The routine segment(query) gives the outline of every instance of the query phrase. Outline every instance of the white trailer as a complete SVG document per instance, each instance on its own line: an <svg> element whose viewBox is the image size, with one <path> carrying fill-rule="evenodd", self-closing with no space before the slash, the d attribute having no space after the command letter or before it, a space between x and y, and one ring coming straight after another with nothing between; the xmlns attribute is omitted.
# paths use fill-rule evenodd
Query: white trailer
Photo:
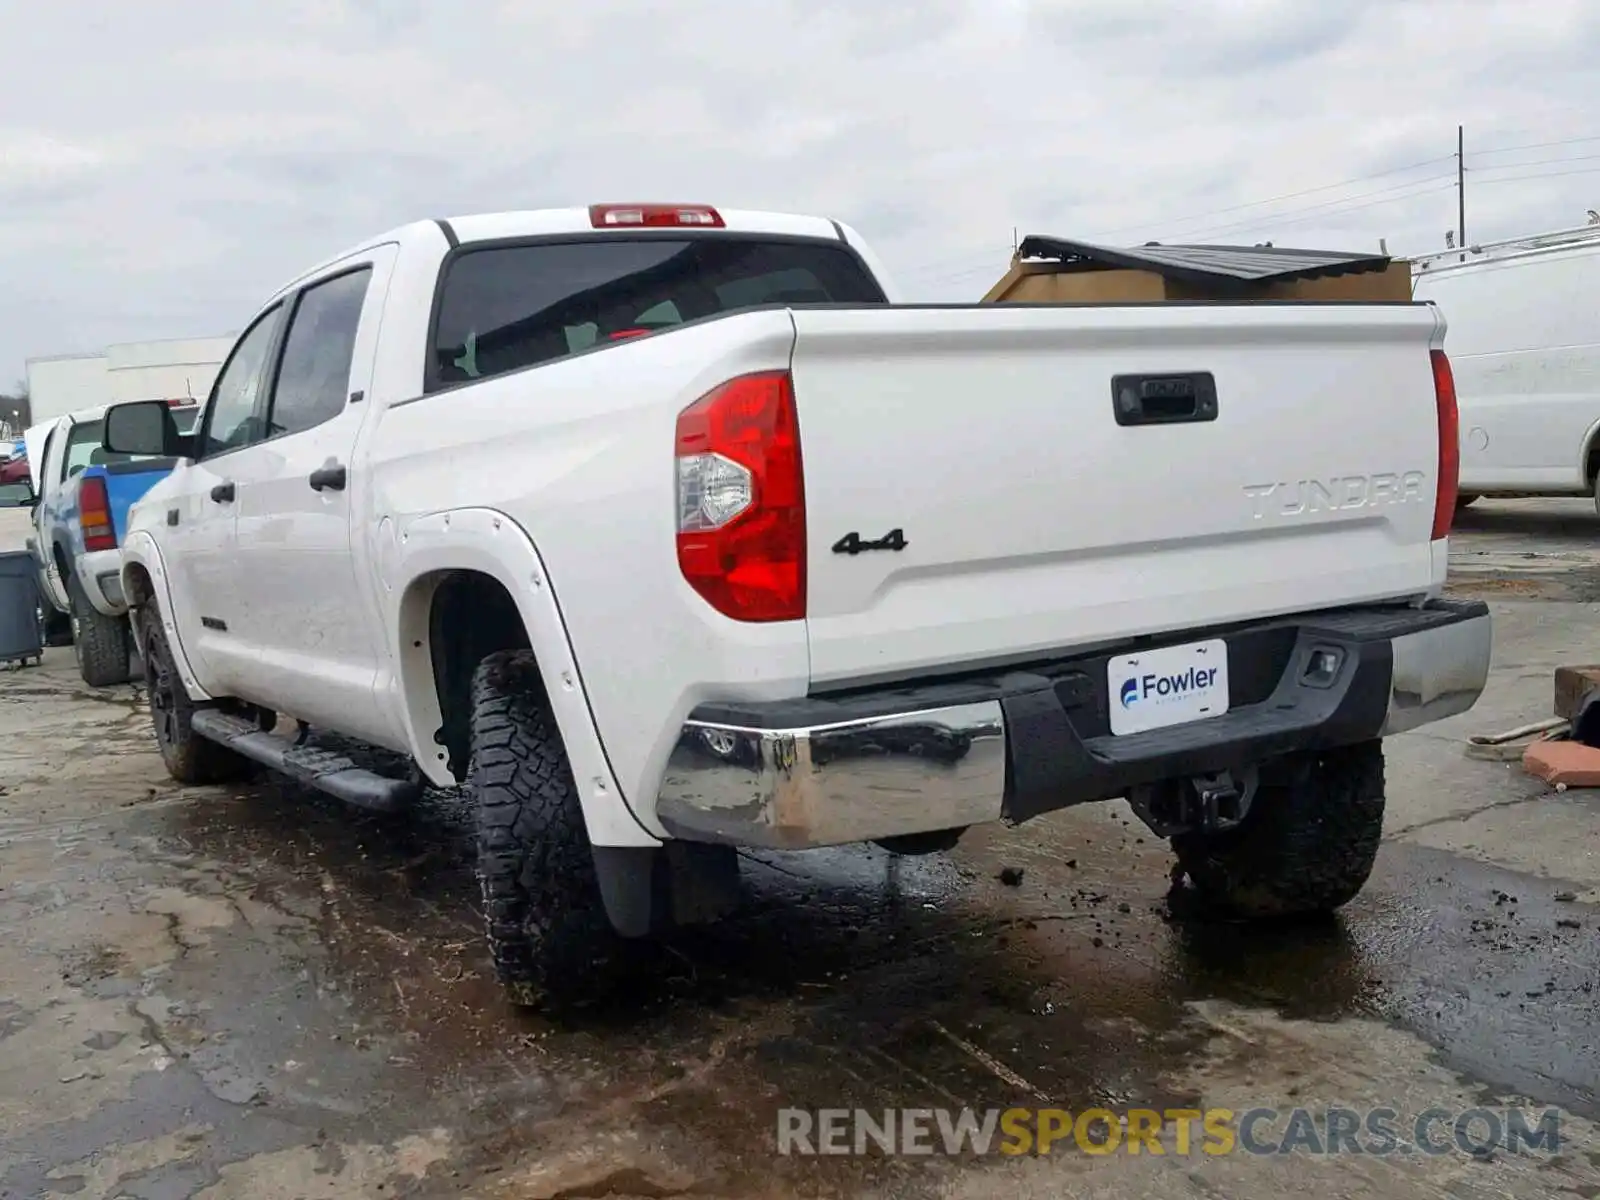
<svg viewBox="0 0 1600 1200"><path fill-rule="evenodd" d="M234 338L232 334L215 337L173 339L120 344L108 347L106 356L110 403L154 399L205 399Z"/></svg>
<svg viewBox="0 0 1600 1200"><path fill-rule="evenodd" d="M231 334L211 337L171 339L115 344L100 353L51 356L29 359L27 369L32 419L37 424L74 411L125 401L152 399L204 399L234 338Z"/></svg>
<svg viewBox="0 0 1600 1200"><path fill-rule="evenodd" d="M105 404L109 394L107 359L104 354L72 354L27 359L26 367L32 424L37 425L77 410Z"/></svg>

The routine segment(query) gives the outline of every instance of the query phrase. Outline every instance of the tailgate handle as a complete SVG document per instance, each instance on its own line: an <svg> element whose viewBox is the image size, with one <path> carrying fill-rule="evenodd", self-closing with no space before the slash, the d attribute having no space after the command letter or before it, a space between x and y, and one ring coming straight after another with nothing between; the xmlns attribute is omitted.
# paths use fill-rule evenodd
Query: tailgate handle
<svg viewBox="0 0 1600 1200"><path fill-rule="evenodd" d="M1171 424L1215 421L1218 414L1218 401L1214 376L1209 372L1150 375L1117 375L1112 378L1113 411L1117 424L1124 426Z"/></svg>

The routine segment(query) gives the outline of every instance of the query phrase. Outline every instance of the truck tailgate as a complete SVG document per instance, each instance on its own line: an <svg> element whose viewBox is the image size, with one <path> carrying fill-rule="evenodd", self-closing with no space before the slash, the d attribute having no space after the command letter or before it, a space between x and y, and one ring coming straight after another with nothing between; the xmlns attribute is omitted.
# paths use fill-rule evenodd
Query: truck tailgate
<svg viewBox="0 0 1600 1200"><path fill-rule="evenodd" d="M797 309L793 377L806 479L808 619L813 681L823 683L904 674L937 664L992 662L1148 634L1428 593L1442 581L1432 542L1439 451L1438 412L1429 351L1443 340L1443 323L1430 306L1296 304Z"/></svg>

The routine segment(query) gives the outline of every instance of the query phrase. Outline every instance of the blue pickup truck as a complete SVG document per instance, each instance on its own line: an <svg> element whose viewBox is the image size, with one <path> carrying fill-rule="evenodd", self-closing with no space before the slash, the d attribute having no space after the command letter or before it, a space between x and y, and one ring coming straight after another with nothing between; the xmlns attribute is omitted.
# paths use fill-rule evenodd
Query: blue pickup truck
<svg viewBox="0 0 1600 1200"><path fill-rule="evenodd" d="M104 407L61 416L45 433L38 450L32 549L38 570L47 640L58 642L60 625L69 627L82 679L93 686L127 682L132 677L133 643L120 578L120 542L131 506L172 469L174 460L109 453L102 446ZM198 414L197 404L173 405L180 431L192 429Z"/></svg>

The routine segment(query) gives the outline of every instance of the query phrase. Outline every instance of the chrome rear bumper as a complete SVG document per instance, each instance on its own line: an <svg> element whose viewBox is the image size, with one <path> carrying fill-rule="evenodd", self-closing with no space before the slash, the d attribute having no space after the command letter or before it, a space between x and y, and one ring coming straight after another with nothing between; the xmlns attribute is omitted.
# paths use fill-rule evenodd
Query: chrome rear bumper
<svg viewBox="0 0 1600 1200"><path fill-rule="evenodd" d="M658 791L656 814L670 836L687 840L790 850L954 829L1003 818L1017 821L1068 805L1125 795L1132 786L1245 765L1283 754L1353 743L1406 731L1471 709L1487 682L1492 641L1491 618L1482 603L1438 602L1429 608L1359 610L1313 615L1227 633L1234 678L1264 673L1246 670L1248 653L1271 653L1269 690L1220 716L1117 738L1106 730L1105 655L1055 664L1048 673L1016 671L971 685L985 698L949 704L950 684L927 690L947 702L918 706L916 688L875 697L736 706L697 712L683 727ZM1307 682L1309 656L1331 649L1341 656L1334 682ZM1292 628L1292 648L1273 632ZM797 711L818 719L796 722Z"/></svg>
<svg viewBox="0 0 1600 1200"><path fill-rule="evenodd" d="M1003 713L997 700L806 728L760 729L687 722L672 756L656 811L664 826L676 837L778 848L844 844L894 835L938 831L999 819L1006 778L1006 748Z"/></svg>

